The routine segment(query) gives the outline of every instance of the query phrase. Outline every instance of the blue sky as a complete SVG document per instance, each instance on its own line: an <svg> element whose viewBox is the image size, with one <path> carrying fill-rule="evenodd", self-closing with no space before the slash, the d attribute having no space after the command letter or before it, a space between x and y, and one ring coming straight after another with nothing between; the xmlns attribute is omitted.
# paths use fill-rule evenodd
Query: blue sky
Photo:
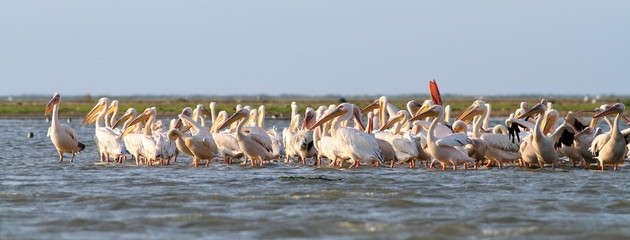
<svg viewBox="0 0 630 240"><path fill-rule="evenodd" d="M531 94L607 94L630 95L630 1L283 1L157 1L153 0L115 1L55 1L3 0L0 4L0 77L3 83L0 95L49 94L56 92L68 95L197 94L221 95L238 94L305 94L312 95L335 94L400 94L427 93L427 81L437 79L443 94L492 95Z"/></svg>

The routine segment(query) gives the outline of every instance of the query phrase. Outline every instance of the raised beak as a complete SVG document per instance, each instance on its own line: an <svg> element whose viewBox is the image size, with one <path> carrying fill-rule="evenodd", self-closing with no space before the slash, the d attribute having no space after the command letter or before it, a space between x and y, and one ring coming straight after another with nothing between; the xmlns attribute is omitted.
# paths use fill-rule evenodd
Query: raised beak
<svg viewBox="0 0 630 240"><path fill-rule="evenodd" d="M456 117L456 120L460 120L466 122L464 123L469 123L474 117L479 115L482 113L481 112L478 106L472 105L466 109L462 112Z"/></svg>
<svg viewBox="0 0 630 240"><path fill-rule="evenodd" d="M127 114L123 115L120 119L118 119L112 127L112 128L116 128L132 117L132 114Z"/></svg>
<svg viewBox="0 0 630 240"><path fill-rule="evenodd" d="M364 108L360 111L362 114L366 114L366 113L371 111L377 108L380 104L379 105L379 101L378 99L372 103Z"/></svg>
<svg viewBox="0 0 630 240"><path fill-rule="evenodd" d="M309 130L311 130L341 115L345 114L346 111L339 108L336 108L336 109L327 115L326 115L320 119L314 124L310 127L309 126Z"/></svg>
<svg viewBox="0 0 630 240"><path fill-rule="evenodd" d="M219 130L224 128L228 126L234 122L241 119L246 117L246 114L241 110L239 110L231 116L222 124L216 129L214 130Z"/></svg>
<svg viewBox="0 0 630 240"><path fill-rule="evenodd" d="M90 110L86 116L82 119L81 124L85 124L85 126L87 126L91 124L96 120L96 116L105 106L106 105L102 103L98 103L94 108Z"/></svg>
<svg viewBox="0 0 630 240"><path fill-rule="evenodd" d="M521 115L516 117L518 119L523 119L523 118L531 116L535 114L540 114L544 113L544 109L542 104L540 103L539 103L535 105L535 106L525 113Z"/></svg>
<svg viewBox="0 0 630 240"><path fill-rule="evenodd" d="M440 92L436 82L434 78L433 81L430 81L429 84L430 95L433 102L437 105L442 105L442 101Z"/></svg>
<svg viewBox="0 0 630 240"><path fill-rule="evenodd" d="M389 128L395 124L395 123L400 121L404 119L404 116L398 116L392 119L388 122L383 125L379 130L380 131L382 131Z"/></svg>

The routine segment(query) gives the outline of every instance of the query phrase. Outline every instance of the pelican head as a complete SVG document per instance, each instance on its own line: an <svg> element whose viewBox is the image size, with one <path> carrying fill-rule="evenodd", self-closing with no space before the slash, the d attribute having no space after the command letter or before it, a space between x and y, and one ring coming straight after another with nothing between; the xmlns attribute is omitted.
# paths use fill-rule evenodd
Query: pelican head
<svg viewBox="0 0 630 240"><path fill-rule="evenodd" d="M346 120L353 116L358 119L359 119L358 123L361 124L361 127L364 128L360 120L360 116L361 112L358 108L353 105L349 103L342 103L335 108L329 113L325 115L315 123L311 126L310 125L309 130L311 130L335 118L340 116L345 115L349 112L353 112L351 114Z"/></svg>
<svg viewBox="0 0 630 240"><path fill-rule="evenodd" d="M546 100L545 103L541 103L543 102L537 104L529 110L521 115L516 117L518 119L522 119L537 114L544 114L546 110Z"/></svg>
<svg viewBox="0 0 630 240"><path fill-rule="evenodd" d="M367 114L366 113L371 111L379 107L380 103L380 98L379 98L372 103L367 106L361 110L362 115L363 114Z"/></svg>
<svg viewBox="0 0 630 240"><path fill-rule="evenodd" d="M403 110L401 110L397 112L397 114L380 128L379 131L382 131L389 128L398 122L406 122L407 119L409 119L409 115L407 111Z"/></svg>
<svg viewBox="0 0 630 240"><path fill-rule="evenodd" d="M473 102L474 103L462 112L456 117L456 120L460 120L466 123L469 123L475 116L482 115L487 107L486 103L481 100L477 100Z"/></svg>
<svg viewBox="0 0 630 240"><path fill-rule="evenodd" d="M128 109L127 109L124 115L119 119L118 119L112 127L112 128L116 128L126 121L130 119L131 118L135 118L137 115L137 110L134 108L130 108Z"/></svg>
<svg viewBox="0 0 630 240"><path fill-rule="evenodd" d="M315 119L316 115L316 113L314 109L310 107L308 108L307 108L305 112L305 116L302 123L302 129L309 129L309 126L312 125L313 121L311 120Z"/></svg>
<svg viewBox="0 0 630 240"><path fill-rule="evenodd" d="M97 103L88 113L83 119L80 124L85 124L86 127L96 121L97 117L96 117L102 110L103 109L109 106L109 98L105 97L99 99Z"/></svg>
<svg viewBox="0 0 630 240"><path fill-rule="evenodd" d="M413 121L427 117L436 117L440 114L439 113L443 111L443 107L440 105L434 105L430 106L429 105L425 106L419 110L418 111L415 116L414 116L410 119L407 121Z"/></svg>
<svg viewBox="0 0 630 240"><path fill-rule="evenodd" d="M574 139L578 139L580 137L584 135L591 135L595 133L595 129L591 127L586 127L586 128L579 132L574 135Z"/></svg>
<svg viewBox="0 0 630 240"><path fill-rule="evenodd" d="M56 93L55 93L52 99L48 102L46 106L45 115L47 115L52 109L54 105L59 103L60 99L60 94Z"/></svg>
<svg viewBox="0 0 630 240"><path fill-rule="evenodd" d="M222 123L216 130L219 130L224 128L235 122L244 118L248 117L250 113L250 110L247 108L241 108L241 109L237 111L231 116Z"/></svg>
<svg viewBox="0 0 630 240"><path fill-rule="evenodd" d="M156 115L157 111L155 107L150 107L152 108L146 108L142 113L132 120L129 124L129 126L132 126L138 123L143 122L151 117ZM121 139L125 136L130 133L135 129L131 128L128 128L123 131L123 132L119 138Z"/></svg>
<svg viewBox="0 0 630 240"><path fill-rule="evenodd" d="M590 125L592 128L596 127L597 121L597 119L607 116L617 114L623 114L623 113L625 109L625 105L621 103L617 103L612 106L609 107L603 111L596 114L593 118ZM626 117L622 117L626 122L630 121Z"/></svg>

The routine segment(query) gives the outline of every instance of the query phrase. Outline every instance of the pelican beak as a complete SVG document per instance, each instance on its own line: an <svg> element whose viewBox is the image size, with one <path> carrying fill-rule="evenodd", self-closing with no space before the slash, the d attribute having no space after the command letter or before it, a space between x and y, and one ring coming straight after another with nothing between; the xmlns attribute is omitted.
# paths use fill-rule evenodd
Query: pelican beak
<svg viewBox="0 0 630 240"><path fill-rule="evenodd" d="M91 124L96 120L96 116L102 109L106 107L105 104L101 103L99 103L92 109L88 113L83 119L81 122L81 124L85 124L85 126L87 126Z"/></svg>
<svg viewBox="0 0 630 240"><path fill-rule="evenodd" d="M112 128L116 128L126 121L133 116L130 114L126 114L124 115L120 118L120 119L116 121L114 125L113 124Z"/></svg>
<svg viewBox="0 0 630 240"><path fill-rule="evenodd" d="M574 139L576 139L582 136L587 134L591 134L593 128L589 127L586 128L580 132L574 135Z"/></svg>
<svg viewBox="0 0 630 240"><path fill-rule="evenodd" d="M378 99L372 103L364 108L360 111L363 115L364 114L373 110L380 106L379 101Z"/></svg>
<svg viewBox="0 0 630 240"><path fill-rule="evenodd" d="M379 130L380 131L384 131L384 130L389 128L395 124L395 123L400 121L404 119L404 116L398 116L392 119L381 127Z"/></svg>
<svg viewBox="0 0 630 240"><path fill-rule="evenodd" d="M59 94L55 94L51 100L47 103L46 107L45 116L52 110L53 106L59 102L60 96Z"/></svg>
<svg viewBox="0 0 630 240"><path fill-rule="evenodd" d="M436 117L438 116L438 112L437 112L435 107L431 106L432 107L426 106L416 112L416 115L409 119L408 122L410 122L427 117Z"/></svg>
<svg viewBox="0 0 630 240"><path fill-rule="evenodd" d="M187 125L182 131L182 133L185 133L189 131L192 127L192 125Z"/></svg>
<svg viewBox="0 0 630 240"><path fill-rule="evenodd" d="M618 114L622 112L622 108L620 104L616 104L611 107L595 115L594 118L599 118L603 116L607 116L615 114Z"/></svg>
<svg viewBox="0 0 630 240"><path fill-rule="evenodd" d="M516 117L518 119L523 119L523 118L531 116L535 114L540 114L544 113L544 108L543 104L539 103L535 105L535 106L525 113L521 115Z"/></svg>
<svg viewBox="0 0 630 240"><path fill-rule="evenodd" d="M456 120L460 120L466 122L464 123L468 123L476 116L481 115L481 112L478 106L472 105L466 109L462 112L456 117Z"/></svg>
<svg viewBox="0 0 630 240"><path fill-rule="evenodd" d="M106 114L110 114L114 113L116 109L114 109L116 108L112 106L114 105L110 106L109 107L107 110Z"/></svg>
<svg viewBox="0 0 630 240"><path fill-rule="evenodd" d="M581 110L574 112L578 114L585 113L590 113L594 114L598 112L597 110Z"/></svg>
<svg viewBox="0 0 630 240"><path fill-rule="evenodd" d="M442 105L442 101L440 92L436 82L434 78L432 82L431 80L429 83L429 89L431 98L433 102L437 105Z"/></svg>
<svg viewBox="0 0 630 240"><path fill-rule="evenodd" d="M148 114L145 112L143 112L143 113L139 115L130 122L128 126L132 126L136 124L144 121L150 117L150 114ZM136 128L127 127L123 132L119 138L119 139L123 139L126 135L132 132Z"/></svg>
<svg viewBox="0 0 630 240"><path fill-rule="evenodd" d="M353 115L356 125L357 123L361 131L365 131L365 127L362 122L361 119L361 112L356 106L353 110Z"/></svg>
<svg viewBox="0 0 630 240"><path fill-rule="evenodd" d="M201 107L201 111L203 114L211 119L212 118L212 114L205 108L206 107L202 105L203 107Z"/></svg>
<svg viewBox="0 0 630 240"><path fill-rule="evenodd" d="M309 128L309 130L311 130L333 119L344 114L345 114L346 110L342 110L338 107L330 113L324 116Z"/></svg>
<svg viewBox="0 0 630 240"><path fill-rule="evenodd" d="M246 114L241 110L239 110L231 116L222 124L215 130L219 130L224 128L228 126L234 122L241 119L246 117Z"/></svg>

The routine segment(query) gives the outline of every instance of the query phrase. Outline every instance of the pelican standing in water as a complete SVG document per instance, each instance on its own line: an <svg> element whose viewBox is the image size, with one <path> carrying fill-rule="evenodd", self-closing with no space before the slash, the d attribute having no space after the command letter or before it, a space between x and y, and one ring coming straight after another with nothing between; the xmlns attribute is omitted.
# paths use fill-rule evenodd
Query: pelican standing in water
<svg viewBox="0 0 630 240"><path fill-rule="evenodd" d="M59 123L58 116L58 112L60 101L60 95L56 92L53 97L47 105L46 107L45 116L52 110L52 118L51 125L48 130L47 136L49 136L59 155L60 163L64 159L63 153L71 153L72 156L71 161L72 163L75 155L85 149L85 145L79 141L77 132L72 128L68 125Z"/></svg>
<svg viewBox="0 0 630 240"><path fill-rule="evenodd" d="M338 159L349 159L354 163L349 167L356 167L360 166L360 161L365 161L370 162L377 161L382 164L383 160L376 138L358 129L347 127L340 127L341 123L349 121L353 116L357 119L360 119L360 111L356 106L349 103L342 103L331 112L323 117L310 127L311 130L327 122L332 120L332 125L330 131L330 133L336 145L335 150ZM359 120L358 124L362 124Z"/></svg>
<svg viewBox="0 0 630 240"><path fill-rule="evenodd" d="M606 110L594 116L590 126L594 128L598 118L616 114L612 128L608 133L601 134L594 139L591 146L591 150L595 156L596 155L599 162L601 170L605 171L605 164L612 165L614 170L618 170L618 165L624 161L627 149L626 145L630 142L630 134L628 131L623 135L619 129L619 123L623 116L625 105L621 103L617 103Z"/></svg>
<svg viewBox="0 0 630 240"><path fill-rule="evenodd" d="M415 116L409 120L412 121L427 117L434 117L434 118L429 127L427 135L427 151L433 158L441 163L442 170L446 170L446 165L452 165L454 170L456 170L459 163L464 163L464 168L467 168L468 164L474 163L475 159L454 148L457 146L464 146L473 142L464 134L453 134L449 136L440 138L435 136L435 129L438 123L443 121L444 115L444 111L442 105L434 105L420 110Z"/></svg>
<svg viewBox="0 0 630 240"><path fill-rule="evenodd" d="M118 133L111 128L106 126L105 120L105 116L111 112L114 108L108 108L110 104L109 98L103 97L97 103L93 109L86 115L82 121L87 126L95 122L96 122L95 131L95 140L97 143L101 159L101 162L105 161L109 162L110 158L113 158L121 162L125 151L124 145L121 139L119 139L120 133Z"/></svg>
<svg viewBox="0 0 630 240"><path fill-rule="evenodd" d="M243 127L246 121L250 116L250 112L247 108L243 108L235 113L222 124L218 129L221 129L227 126L236 121L240 120L237 125L236 130L236 136L239 146L246 156L252 160L252 165L253 167L258 160L261 168L263 166L263 161L275 158L271 152L271 145L264 143L265 141L263 137L258 134L254 133L247 134L247 135L242 132Z"/></svg>

